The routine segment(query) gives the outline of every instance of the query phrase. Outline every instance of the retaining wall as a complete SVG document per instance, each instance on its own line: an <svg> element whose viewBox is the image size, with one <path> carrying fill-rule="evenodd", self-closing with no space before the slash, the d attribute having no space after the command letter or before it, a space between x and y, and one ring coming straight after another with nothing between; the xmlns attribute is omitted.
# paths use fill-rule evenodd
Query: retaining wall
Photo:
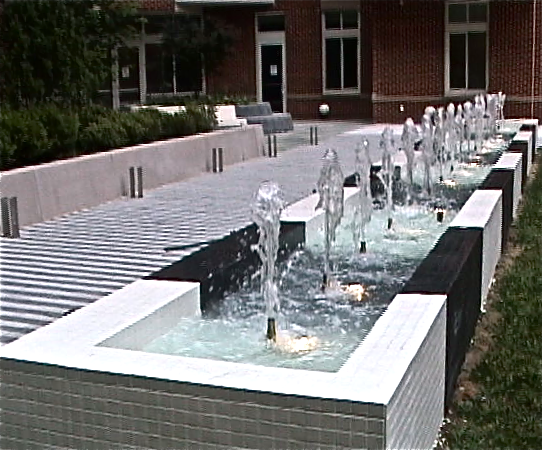
<svg viewBox="0 0 542 450"><path fill-rule="evenodd" d="M213 148L223 148L223 165L226 166L265 155L265 143L261 125L253 125L242 128L215 131L210 133L156 142L49 163L10 171L2 173L1 182L2 197L18 197L19 226L24 226L45 221L64 214L98 205L128 195L129 191L129 167L141 167L143 172L143 189L151 189L166 184L175 182L213 170Z"/></svg>

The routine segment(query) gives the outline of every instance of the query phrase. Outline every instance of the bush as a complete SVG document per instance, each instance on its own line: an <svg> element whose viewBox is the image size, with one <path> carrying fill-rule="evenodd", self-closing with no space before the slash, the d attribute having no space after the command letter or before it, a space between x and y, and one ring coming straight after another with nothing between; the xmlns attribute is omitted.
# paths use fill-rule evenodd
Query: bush
<svg viewBox="0 0 542 450"><path fill-rule="evenodd" d="M1 118L0 121L0 170L8 170L16 166L16 161L14 155L16 151L16 146L10 139L10 137L1 126Z"/></svg>
<svg viewBox="0 0 542 450"><path fill-rule="evenodd" d="M48 138L47 131L44 126L30 111L26 110L15 111L11 110L3 110L0 119L0 128L4 137L3 140L8 142L8 147L6 151L10 156L15 166L22 166L30 164L38 164L47 161L47 155L51 147L51 143ZM2 148L2 155L6 152ZM17 147L13 150L12 145Z"/></svg>
<svg viewBox="0 0 542 450"><path fill-rule="evenodd" d="M70 109L62 109L58 106L53 104L47 104L30 110L33 120L41 122L45 128L50 145L49 151L43 156L47 160L52 160L65 157L74 156L80 125L78 114Z"/></svg>
<svg viewBox="0 0 542 450"><path fill-rule="evenodd" d="M98 105L89 105L76 110L63 108L54 104L45 104L26 110L2 110L0 121L1 169L5 170L26 165L42 163L79 154L86 154L163 139L185 136L212 130L214 126L214 108L201 106L195 103L186 105L186 112L172 115L149 109L134 112L126 111L115 111Z"/></svg>
<svg viewBox="0 0 542 450"><path fill-rule="evenodd" d="M121 147L127 145L128 137L124 127L116 121L108 117L101 117L95 122L89 125L81 131L78 146L82 153L87 154Z"/></svg>

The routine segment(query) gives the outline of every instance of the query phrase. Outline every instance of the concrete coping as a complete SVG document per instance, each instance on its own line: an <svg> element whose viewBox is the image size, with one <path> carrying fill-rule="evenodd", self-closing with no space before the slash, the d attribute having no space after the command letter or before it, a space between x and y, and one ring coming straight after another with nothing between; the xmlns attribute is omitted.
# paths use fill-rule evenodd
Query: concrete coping
<svg viewBox="0 0 542 450"><path fill-rule="evenodd" d="M507 153L503 153L499 159L493 167L495 169L515 169L519 166L521 166L522 160L522 153L509 152Z"/></svg>
<svg viewBox="0 0 542 450"><path fill-rule="evenodd" d="M494 210L497 203L501 202L502 194L502 190L476 190L467 201L451 223L449 227L462 227L466 228L470 227L481 228L485 228L492 216Z"/></svg>

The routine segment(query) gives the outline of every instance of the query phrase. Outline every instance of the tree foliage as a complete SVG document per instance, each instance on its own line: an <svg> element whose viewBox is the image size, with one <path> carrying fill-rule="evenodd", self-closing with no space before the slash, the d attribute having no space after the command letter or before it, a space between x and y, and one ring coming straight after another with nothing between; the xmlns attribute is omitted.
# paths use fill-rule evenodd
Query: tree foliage
<svg viewBox="0 0 542 450"><path fill-rule="evenodd" d="M20 0L5 3L0 28L0 101L15 107L25 107L45 101L52 101L71 104L85 104L91 99L110 74L111 66L110 54L111 48L136 30L137 20L134 7L129 3L109 0Z"/></svg>

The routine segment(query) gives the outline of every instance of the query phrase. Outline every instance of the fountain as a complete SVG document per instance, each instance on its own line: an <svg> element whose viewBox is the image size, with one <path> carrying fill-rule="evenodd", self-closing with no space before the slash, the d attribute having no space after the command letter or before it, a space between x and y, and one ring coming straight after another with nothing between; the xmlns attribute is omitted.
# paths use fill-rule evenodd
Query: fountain
<svg viewBox="0 0 542 450"><path fill-rule="evenodd" d="M332 149L327 149L323 158L323 163L317 185L319 201L315 209L323 208L325 213L325 257L321 288L323 291L331 284L330 274L331 270L330 265L330 253L332 244L335 239L336 230L343 216L343 212L344 194L343 190L344 178L338 159L337 153Z"/></svg>
<svg viewBox="0 0 542 450"><path fill-rule="evenodd" d="M370 179L371 162L369 152L369 144L368 140L364 140L362 144L357 144L355 150L355 165L354 165L356 181L356 187L358 188L357 197L357 201L354 207L354 211L352 223L352 234L354 246L359 246L359 253L365 253L367 249L365 230L367 223L371 220L372 206Z"/></svg>
<svg viewBox="0 0 542 450"><path fill-rule="evenodd" d="M394 155L395 157L395 147L393 137L393 132L390 127L386 127L382 134L380 142L380 148L382 151L382 156L381 169L378 174L382 183L385 187L385 208L388 217L387 224L387 228L391 229L393 222L392 212L393 208L393 186L395 174Z"/></svg>
<svg viewBox="0 0 542 450"><path fill-rule="evenodd" d="M393 233L381 230L390 218L389 202L384 210L375 209L359 234L368 243L366 253L352 252L352 225L365 212L354 207L352 223L346 206L341 227L342 204L326 205L326 197L339 196L337 179L341 173L336 152L326 152L319 183L321 216L326 216L319 247L308 245L276 268L277 211L282 208L277 185L269 182L259 188L252 217L261 229L256 250L262 262L259 290L257 276L240 291L222 298L220 309L200 312L200 283L159 279L142 279L54 323L2 348L2 386L11 388L9 400L3 408L13 433L18 419L38 424L56 446L65 435L77 448L94 443L84 432L100 433L113 445L131 443L146 448L194 448L202 446L319 448L337 446L348 448L430 448L443 418L445 395L453 394L453 386L476 319L481 284L492 279L493 262L487 258L488 251L498 259L500 249L493 238L501 233L500 190L486 191L454 227L450 213L435 222L428 204L395 206ZM430 176L435 162L434 132L439 120L433 112L422 119L422 142L423 174L412 171L413 185L423 175L425 192L440 195L439 183ZM356 148L357 188L367 187L368 146L364 142ZM277 323L299 336L285 352L279 345L268 345L268 340L280 341ZM341 286L351 285L350 292L320 288L323 265ZM444 157L454 151L450 109L444 117ZM473 223L491 196L496 206L487 213L489 226ZM20 431L21 445L37 443L33 428ZM409 289L400 290L425 259L429 261ZM462 130L464 118L459 104L453 117L455 130ZM445 240L429 258L422 259L444 230ZM386 165L383 157L382 172L392 179L396 176L394 164ZM460 185L461 160L452 173ZM38 391L46 404L28 400ZM371 199L360 192L356 206ZM149 438L148 424L157 424L155 433ZM267 320L267 342L261 335ZM126 422L135 429L125 434ZM446 270L434 262L445 260ZM74 424L62 417L79 418ZM170 348L158 349L158 341ZM392 140L388 131L383 142ZM330 258L336 263L331 273Z"/></svg>
<svg viewBox="0 0 542 450"><path fill-rule="evenodd" d="M412 199L414 188L414 182L413 175L415 155L415 145L419 138L419 134L413 120L410 117L406 119L401 137L402 147L406 157L407 181L409 188L409 195Z"/></svg>
<svg viewBox="0 0 542 450"><path fill-rule="evenodd" d="M266 336L268 340L275 341L277 337L276 322L276 316L280 309L280 304L277 291L276 280L276 262L279 248L280 216L284 206L284 203L280 196L280 191L277 183L265 182L260 187L256 196L253 211L253 219L258 227L259 233L259 238L258 242L254 247L262 262L261 275L261 291L266 305L267 325L267 329Z"/></svg>
<svg viewBox="0 0 542 450"><path fill-rule="evenodd" d="M433 141L434 137L433 132L433 127L431 118L428 114L424 114L422 121L422 144L421 144L424 169L423 184L423 188L426 196L428 197L432 194L432 189L431 168L435 160L433 149Z"/></svg>

